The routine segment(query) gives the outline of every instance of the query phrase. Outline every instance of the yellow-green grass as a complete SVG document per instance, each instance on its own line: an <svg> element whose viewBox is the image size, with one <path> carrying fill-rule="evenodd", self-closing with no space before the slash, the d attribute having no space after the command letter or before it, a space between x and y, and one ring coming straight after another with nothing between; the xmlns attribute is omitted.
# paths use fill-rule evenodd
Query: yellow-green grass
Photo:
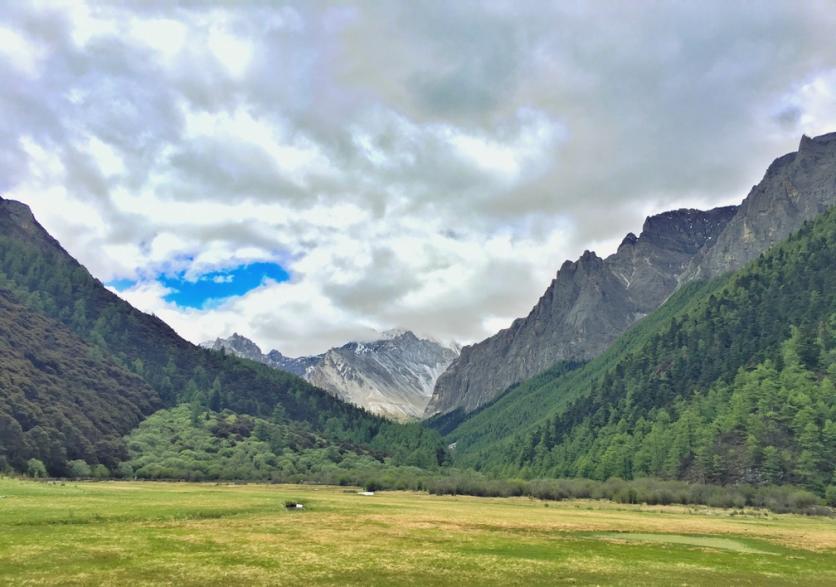
<svg viewBox="0 0 836 587"><path fill-rule="evenodd" d="M341 585L437 585L636 584L683 585L836 585L836 523L832 519L698 508L630 506L591 501L544 502L522 498L441 497L409 492L383 492L371 497L334 487L125 482L48 484L0 478L0 584ZM304 502L305 510L287 511L286 500Z"/></svg>

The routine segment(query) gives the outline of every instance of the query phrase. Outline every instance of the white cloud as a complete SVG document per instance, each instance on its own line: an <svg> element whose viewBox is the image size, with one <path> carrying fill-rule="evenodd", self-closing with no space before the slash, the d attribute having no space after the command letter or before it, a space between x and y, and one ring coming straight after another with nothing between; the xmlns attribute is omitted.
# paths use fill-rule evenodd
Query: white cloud
<svg viewBox="0 0 836 587"><path fill-rule="evenodd" d="M136 43L146 44L154 50L159 52L167 62L173 60L182 50L186 41L188 30L186 25L173 19L159 18L139 18L130 20L129 27L130 32Z"/></svg>
<svg viewBox="0 0 836 587"><path fill-rule="evenodd" d="M88 152L94 159L102 173L106 176L120 175L125 172L125 168L123 160L118 151L97 137L93 136L89 140L87 147Z"/></svg>
<svg viewBox="0 0 836 587"><path fill-rule="evenodd" d="M0 26L0 57L12 66L20 70L25 76L32 77L36 75L42 55L42 51L36 46L19 33L5 26Z"/></svg>
<svg viewBox="0 0 836 587"><path fill-rule="evenodd" d="M233 76L240 77L245 73L252 57L253 49L250 43L227 32L221 28L215 26L210 31L208 36L207 45L210 50L214 55Z"/></svg>

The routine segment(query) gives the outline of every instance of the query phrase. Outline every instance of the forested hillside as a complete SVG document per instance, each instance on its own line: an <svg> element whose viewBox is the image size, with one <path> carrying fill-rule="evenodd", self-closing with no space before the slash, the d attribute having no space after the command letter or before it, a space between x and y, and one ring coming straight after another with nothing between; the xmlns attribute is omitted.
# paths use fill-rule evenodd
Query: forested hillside
<svg viewBox="0 0 836 587"><path fill-rule="evenodd" d="M593 478L655 476L717 482L794 482L821 491L832 482L832 465L836 457L836 394L833 387L836 291L836 210L831 210L744 269L720 281L690 287L628 333L612 350L580 369L521 389L527 402L536 397L540 418L532 418L533 428L494 434L490 432L504 415L513 420L512 412L498 408L518 405L511 390L493 406L465 422L448 436L457 443L457 462L500 473L534 476L588 476Z"/></svg>
<svg viewBox="0 0 836 587"><path fill-rule="evenodd" d="M19 304L8 291L0 289L0 471L8 466L26 471L28 459L39 459L53 474L65 474L67 461L78 459L111 467L128 456L120 438L161 405L159 395L139 377L111 360L97 348L86 343L64 326Z"/></svg>
<svg viewBox="0 0 836 587"><path fill-rule="evenodd" d="M368 443L394 425L337 399L297 377L243 359L199 348L184 340L158 318L140 312L105 288L59 246L34 219L26 206L9 200L0 200L0 286L9 290L32 311L59 321L106 356L142 378L157 392L164 407L187 403L218 412L225 409L254 416L273 417L278 406L285 420L304 422L311 429L332 440ZM405 446L412 450L424 449L433 456L442 446L439 436L433 438L411 426L387 434L397 434ZM24 432L41 422L18 421ZM58 465L49 472L60 473Z"/></svg>

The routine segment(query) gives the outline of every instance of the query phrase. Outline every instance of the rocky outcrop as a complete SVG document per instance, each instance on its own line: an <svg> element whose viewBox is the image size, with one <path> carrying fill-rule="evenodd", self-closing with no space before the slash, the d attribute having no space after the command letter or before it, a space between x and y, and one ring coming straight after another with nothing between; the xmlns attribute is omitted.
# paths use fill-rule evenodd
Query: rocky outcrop
<svg viewBox="0 0 836 587"><path fill-rule="evenodd" d="M735 212L735 207L722 207L707 212L685 209L668 212L648 218L640 235L627 234L615 254L603 259L588 250L575 262L565 262L554 280L527 317L515 320L510 327L477 344L463 348L460 356L439 379L425 414L429 416L460 408L471 411L490 401L511 385L544 371L560 360L586 360L600 353L633 323L660 305L676 289L678 276L704 244L717 237Z"/></svg>
<svg viewBox="0 0 836 587"><path fill-rule="evenodd" d="M511 385L544 371L558 361L588 359L600 353L633 323L662 304L675 289L690 280L714 277L742 266L836 203L836 132L814 138L803 137L798 151L777 159L739 207L720 208L707 212L684 210L669 212L648 218L639 237L629 233L615 254L603 260L588 251L575 263L567 262L527 318L515 320L511 327L475 345L462 349L461 355L439 379L425 415L429 416L462 408L466 413L486 404Z"/></svg>

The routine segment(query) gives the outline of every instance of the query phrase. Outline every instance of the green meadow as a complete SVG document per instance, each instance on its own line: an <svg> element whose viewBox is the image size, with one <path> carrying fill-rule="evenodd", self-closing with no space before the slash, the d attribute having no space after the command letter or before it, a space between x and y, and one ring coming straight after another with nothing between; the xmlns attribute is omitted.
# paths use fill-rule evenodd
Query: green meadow
<svg viewBox="0 0 836 587"><path fill-rule="evenodd" d="M368 497L343 487L132 482L40 483L0 478L0 585L347 585L523 585L590 584L613 585L836 585L836 521L828 518L682 506L629 506L600 501L545 502L526 498L479 498L460 496L435 496L412 492L384 492ZM286 501L302 502L304 509L289 511Z"/></svg>

